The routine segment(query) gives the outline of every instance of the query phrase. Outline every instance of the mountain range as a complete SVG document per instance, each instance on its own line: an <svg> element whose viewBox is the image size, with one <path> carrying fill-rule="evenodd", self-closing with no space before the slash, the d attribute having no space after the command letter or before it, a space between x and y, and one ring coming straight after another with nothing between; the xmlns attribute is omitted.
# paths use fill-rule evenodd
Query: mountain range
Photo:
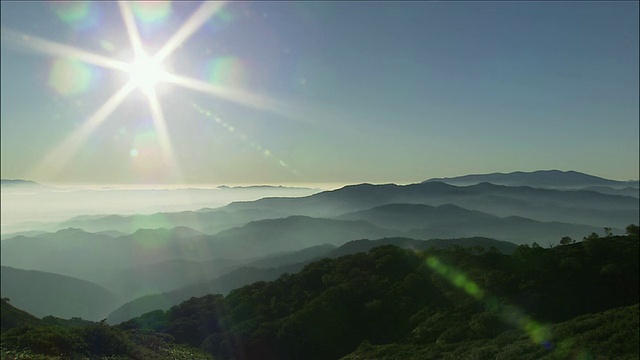
<svg viewBox="0 0 640 360"><path fill-rule="evenodd" d="M532 173L473 175L461 178L431 179L421 183L405 185L385 184L359 184L299 197L273 197L250 201L238 201L222 207L144 215L81 215L64 221L34 224L25 232L3 236L0 254L1 265L26 270L35 270L74 278L104 288L120 304L142 297L151 305L159 294L170 294L172 300L214 292L226 292L253 281L272 280L284 272L295 272L311 260L365 248L374 239L376 244L387 243L414 249L423 249L424 240L439 239L438 247L456 244L463 238L480 238L507 241L514 247L519 244L553 246L566 236L578 241L594 233L622 234L627 225L637 223L640 211L637 197L616 194L634 188L634 182L617 182L574 172L541 171ZM466 182L480 182L464 186L445 183ZM16 272L3 268L2 272L16 276Z"/></svg>
<svg viewBox="0 0 640 360"><path fill-rule="evenodd" d="M607 179L574 171L546 170L541 170L532 172L521 172L481 174L477 174L446 178L432 178L424 182L442 182L453 185L462 186L467 186L487 182L498 185L513 186L525 186L541 188L564 189L577 189L590 188L595 191L608 188L617 189L623 189L627 188L636 189L636 197L640 184L639 180L620 181Z"/></svg>
<svg viewBox="0 0 640 360"><path fill-rule="evenodd" d="M417 250L425 250L431 248L448 248L455 245L471 248L482 248L484 252L494 247L497 251L510 255L518 246L508 242L479 237L473 238L439 240L435 239L426 241L404 238L388 238L376 240L359 240L351 241L337 248L330 247L332 246L317 248L312 252L305 250L285 255L279 256L276 262L272 261L266 263L262 260L251 262L219 277L211 280L193 283L175 290L159 294L140 297L123 305L108 315L107 323L116 324L154 310L165 310L188 299L209 294L221 294L225 295L234 289L254 282L275 280L284 273L295 273L299 271L307 264L315 260L326 258L336 258L346 255L365 252L380 246L392 245L407 249Z"/></svg>

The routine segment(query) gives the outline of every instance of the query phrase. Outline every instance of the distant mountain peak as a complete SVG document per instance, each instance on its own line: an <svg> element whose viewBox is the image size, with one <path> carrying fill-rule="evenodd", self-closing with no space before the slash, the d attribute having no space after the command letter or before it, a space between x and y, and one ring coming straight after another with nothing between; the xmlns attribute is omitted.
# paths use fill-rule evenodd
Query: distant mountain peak
<svg viewBox="0 0 640 360"><path fill-rule="evenodd" d="M3 186L40 186L42 185L33 181L20 179L0 179L0 185Z"/></svg>
<svg viewBox="0 0 640 360"><path fill-rule="evenodd" d="M474 174L447 178L433 178L425 181L422 183L440 182L458 186L463 186L478 185L484 183L489 183L494 185L511 186L527 186L539 188L568 189L577 189L597 186L618 189L629 187L639 188L640 184L636 181L620 181L608 179L571 170L565 171L554 169L548 170L540 170L529 172L520 171L505 173Z"/></svg>

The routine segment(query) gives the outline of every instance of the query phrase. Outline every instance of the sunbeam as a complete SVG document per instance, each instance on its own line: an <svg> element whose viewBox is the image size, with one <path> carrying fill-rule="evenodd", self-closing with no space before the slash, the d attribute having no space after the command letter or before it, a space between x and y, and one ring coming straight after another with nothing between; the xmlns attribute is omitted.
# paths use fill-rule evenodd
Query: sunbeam
<svg viewBox="0 0 640 360"><path fill-rule="evenodd" d="M0 31L2 42L8 43L37 52L54 56L76 59L86 63L96 65L105 68L118 70L128 72L132 65L111 58L91 53L71 46L58 43L2 27Z"/></svg>
<svg viewBox="0 0 640 360"><path fill-rule="evenodd" d="M141 55L143 51L142 44L132 11L126 2L122 1L118 1L118 5L120 10L121 16L125 25L126 30L133 49L135 58Z"/></svg>
<svg viewBox="0 0 640 360"><path fill-rule="evenodd" d="M154 125L159 137L160 145L164 156L173 167L177 169L178 164L175 160L172 147L161 106L156 94L155 89L151 88L145 93L148 99Z"/></svg>
<svg viewBox="0 0 640 360"><path fill-rule="evenodd" d="M132 83L128 83L115 93L90 117L78 128L53 149L49 151L32 172L32 176L38 176L45 171L58 173L64 166L86 142L91 133L118 107L134 88Z"/></svg>
<svg viewBox="0 0 640 360"><path fill-rule="evenodd" d="M200 6L184 24L167 42L159 52L154 56L158 61L162 61L165 59L208 20L212 16L224 5L224 2L206 2Z"/></svg>

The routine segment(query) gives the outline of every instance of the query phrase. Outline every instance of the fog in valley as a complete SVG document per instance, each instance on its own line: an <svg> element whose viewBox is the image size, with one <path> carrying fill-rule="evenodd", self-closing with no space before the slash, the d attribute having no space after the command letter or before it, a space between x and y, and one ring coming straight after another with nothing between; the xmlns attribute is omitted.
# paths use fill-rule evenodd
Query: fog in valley
<svg viewBox="0 0 640 360"><path fill-rule="evenodd" d="M44 185L32 183L17 185L3 181L1 192L2 199L1 206L2 216L1 234L40 229L32 222L58 222L79 216L151 214L162 212L174 212L199 210L203 208L217 208L235 201L249 201L267 197L290 197L310 195L322 190L318 188L291 186L228 186L206 187L172 186L167 188L162 186L141 186L137 187L115 186Z"/></svg>

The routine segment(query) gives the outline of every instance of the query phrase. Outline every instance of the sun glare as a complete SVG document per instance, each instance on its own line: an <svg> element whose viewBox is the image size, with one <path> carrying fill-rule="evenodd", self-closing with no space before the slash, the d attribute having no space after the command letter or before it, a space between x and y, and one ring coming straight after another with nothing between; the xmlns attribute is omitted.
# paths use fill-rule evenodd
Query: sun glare
<svg viewBox="0 0 640 360"><path fill-rule="evenodd" d="M136 58L129 69L130 80L133 86L141 88L147 92L152 89L153 89L156 84L164 79L166 72L162 66L161 62L141 52Z"/></svg>

